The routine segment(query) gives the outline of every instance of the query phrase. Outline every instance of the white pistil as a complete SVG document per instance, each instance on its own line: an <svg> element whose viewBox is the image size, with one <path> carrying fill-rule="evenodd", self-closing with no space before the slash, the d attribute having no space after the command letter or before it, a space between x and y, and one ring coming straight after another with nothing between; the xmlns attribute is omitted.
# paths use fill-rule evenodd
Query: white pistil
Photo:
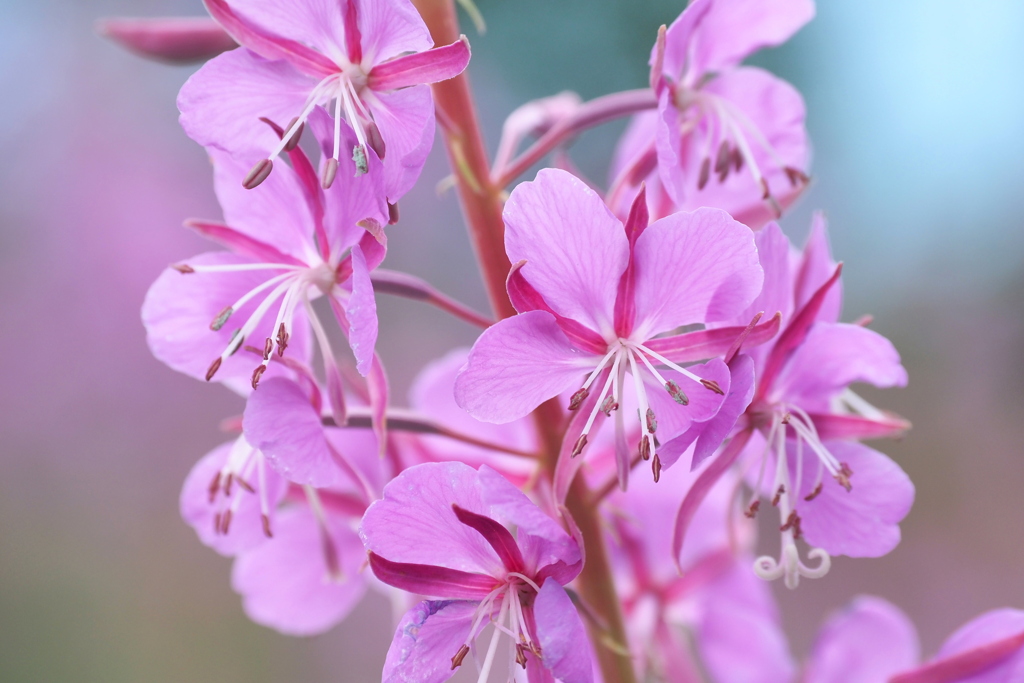
<svg viewBox="0 0 1024 683"><path fill-rule="evenodd" d="M495 628L490 641L480 673L476 683L486 683L493 663L498 643L501 633L501 629ZM512 598L511 591L506 591L502 603L495 625L499 624L504 621L506 615Z"/></svg>

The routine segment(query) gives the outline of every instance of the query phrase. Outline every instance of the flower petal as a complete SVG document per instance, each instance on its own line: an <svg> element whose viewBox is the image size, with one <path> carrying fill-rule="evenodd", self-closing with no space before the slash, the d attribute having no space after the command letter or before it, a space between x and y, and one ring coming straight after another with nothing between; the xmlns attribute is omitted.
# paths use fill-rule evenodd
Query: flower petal
<svg viewBox="0 0 1024 683"><path fill-rule="evenodd" d="M815 293L832 275L837 265L832 256L827 231L827 224L823 212L816 212L813 217L810 231L797 270L794 274L796 303L797 308L805 306ZM842 282L838 281L832 286L820 308L816 320L828 322L837 322L840 316L842 301Z"/></svg>
<svg viewBox="0 0 1024 683"><path fill-rule="evenodd" d="M874 683L878 681L887 681L896 673L916 666L921 653L916 630L905 614L889 602L873 596L858 596L844 610L831 616L822 628L815 643L805 674L805 683Z"/></svg>
<svg viewBox="0 0 1024 683"><path fill-rule="evenodd" d="M542 169L533 182L522 183L513 190L504 210L506 250L511 262L526 261L521 273L558 314L571 318L602 334L612 330L614 302L619 280L627 265L628 246L621 222L614 216L597 193L571 174L557 169Z"/></svg>
<svg viewBox="0 0 1024 683"><path fill-rule="evenodd" d="M751 231L720 209L703 208L691 213L678 213L655 222L637 240L635 251L637 266L636 280L637 336L645 339L687 324L731 320L748 306L761 289L763 277Z"/></svg>
<svg viewBox="0 0 1024 683"><path fill-rule="evenodd" d="M479 420L496 423L506 423L524 417L544 401L560 394L582 381L588 357L572 347L550 313L542 311L533 311L502 320L485 331L474 345L466 365L456 380L455 397L458 404Z"/></svg>
<svg viewBox="0 0 1024 683"><path fill-rule="evenodd" d="M346 315L349 323L348 340L357 364L357 369L364 377L369 372L374 353L378 330L378 324L374 292L366 262L360 247L356 245L351 252L351 258L353 269L351 279L352 290L346 305Z"/></svg>
<svg viewBox="0 0 1024 683"><path fill-rule="evenodd" d="M730 392L731 384L731 375L729 369L721 359L714 359L704 364L689 366L688 370L703 379L714 381L723 391L724 395L710 389L675 371L667 370L660 372L666 379L675 382L683 391L690 401L685 407L676 402L663 385L656 382L653 377L645 373L644 377L649 405L655 413L658 425L656 434L660 440L669 441L682 434L696 424L708 421L718 414Z"/></svg>
<svg viewBox="0 0 1024 683"><path fill-rule="evenodd" d="M910 672L892 679L899 683L925 683L938 680L962 683L1016 683L1024 679L1024 612L1014 609L1004 608L987 612L958 629L943 645L935 659L915 672Z"/></svg>
<svg viewBox="0 0 1024 683"><path fill-rule="evenodd" d="M429 49L434 45L429 32L419 13L409 0L351 0L355 3L357 20L362 44L363 64L372 66L407 52L421 52Z"/></svg>
<svg viewBox="0 0 1024 683"><path fill-rule="evenodd" d="M415 606L404 615L397 628L385 662L382 678L382 683L442 683L453 676L452 659L469 637L478 602L470 601L424 601Z"/></svg>
<svg viewBox="0 0 1024 683"><path fill-rule="evenodd" d="M435 124L435 113L429 86L421 85L390 92L364 91L364 101L371 113L385 143L385 153L384 166L386 195L391 204L397 202L417 181L433 144Z"/></svg>
<svg viewBox="0 0 1024 683"><path fill-rule="evenodd" d="M232 571L232 587L243 596L243 607L252 620L289 635L305 636L322 633L344 619L365 592L365 579L360 570L365 558L357 536L339 519L328 516L326 524L337 555L340 559L341 581L328 579L328 569L324 556L321 533L312 512L306 506L295 506L283 510L278 514L274 538L237 558Z"/></svg>
<svg viewBox="0 0 1024 683"><path fill-rule="evenodd" d="M232 8L270 35L279 36L310 47L323 54L322 58L330 65L331 61L324 55L345 54L345 41L338 39L345 35L344 15L342 11L343 3L336 0L291 0L287 2L267 2L263 0L229 0ZM248 45L253 49L259 51L259 47Z"/></svg>
<svg viewBox="0 0 1024 683"><path fill-rule="evenodd" d="M556 580L549 578L542 585L533 607L537 626L537 636L542 654L542 662L561 683L590 683L594 680L593 657L586 632L576 609L564 588Z"/></svg>
<svg viewBox="0 0 1024 683"><path fill-rule="evenodd" d="M496 578L482 574L468 572L431 565L392 562L371 551L369 555L369 564L375 576L384 583L408 592L429 597L436 597L454 599L472 599L481 600L501 584Z"/></svg>
<svg viewBox="0 0 1024 683"><path fill-rule="evenodd" d="M368 85L371 89L381 91L393 90L416 85L437 83L454 77L463 72L469 63L470 51L468 40L464 36L459 40L445 46L396 58L375 67L369 74Z"/></svg>

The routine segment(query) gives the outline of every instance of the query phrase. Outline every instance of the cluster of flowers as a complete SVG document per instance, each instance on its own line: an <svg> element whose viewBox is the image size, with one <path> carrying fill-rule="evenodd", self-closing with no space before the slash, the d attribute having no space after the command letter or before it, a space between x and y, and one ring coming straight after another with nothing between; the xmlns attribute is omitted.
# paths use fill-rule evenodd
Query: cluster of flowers
<svg viewBox="0 0 1024 683"><path fill-rule="evenodd" d="M840 323L842 266L831 259L824 220L817 216L804 249L795 249L773 221L806 189L809 158L802 97L788 84L741 61L759 48L783 43L814 15L812 0L695 0L656 38L648 87L583 103L568 93L528 104L510 115L490 177L480 179L456 162L459 184L496 197L524 171L588 126L632 114L603 193L573 173L566 158L510 191L503 213L508 298L517 313L494 323L410 275L380 269L399 200L417 181L440 122L447 136L466 135L456 112L436 110L429 85L460 76L471 58L466 38L436 47L420 14L407 0L205 0L214 22L109 23L108 32L138 50L170 58L216 53L183 87L178 101L183 128L210 156L224 221L192 220L186 224L224 247L173 265L151 287L142 312L152 352L170 367L201 380L220 382L246 398L245 414L224 424L238 436L201 458L185 481L180 510L204 544L234 559L233 583L251 619L294 636L319 633L342 621L369 587L387 594L403 611L383 670L383 681L441 682L474 659L484 682L506 657L508 680L579 682L637 680L786 681L798 676L766 580L781 578L788 587L827 574L833 556L877 557L896 547L915 489L898 465L860 440L900 434L907 422L866 402L849 385L903 386L908 377L892 344L861 322ZM865 596L828 623L801 675L805 681L1009 681L1024 675L1024 611L1004 610L984 615L954 634L933 661L921 665L914 628L893 605ZM471 350L456 350L425 368L413 385L408 409L392 408L383 364L376 354L376 293L411 296L485 328ZM755 516L769 514L778 530L779 555L754 558ZM603 572L616 605L594 602ZM355 363L340 362L334 349L343 335Z"/></svg>

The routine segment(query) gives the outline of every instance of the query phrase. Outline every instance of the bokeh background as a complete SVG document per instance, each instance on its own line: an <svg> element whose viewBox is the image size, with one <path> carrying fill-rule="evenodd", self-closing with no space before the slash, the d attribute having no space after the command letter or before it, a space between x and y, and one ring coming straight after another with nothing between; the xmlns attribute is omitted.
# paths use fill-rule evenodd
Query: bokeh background
<svg viewBox="0 0 1024 683"><path fill-rule="evenodd" d="M228 584L230 563L202 546L177 516L178 488L194 460L224 439L217 422L241 409L239 398L163 368L147 351L138 311L147 287L165 265L207 248L179 225L187 216L219 217L203 152L176 125L175 94L192 69L145 63L93 35L93 21L101 16L200 14L200 0L0 0L0 447L0 681L377 681L391 630L389 605L371 596L343 625L318 639L288 639L248 622ZM1024 608L1024 505L1024 125L1024 5L1017 0L821 2L818 18L787 45L754 58L794 84L805 94L815 152L813 188L782 225L801 241L814 208L828 211L836 256L846 261L847 320L873 312L876 329L895 340L911 376L910 388L866 396L909 417L916 427L904 441L883 446L911 475L919 491L899 548L884 560L837 560L828 579L778 593L796 653L804 655L822 618L858 592L879 593L913 615L928 653L956 626L984 610L1006 604ZM586 98L646 83L648 50L659 24L670 22L684 6L682 0L479 0L490 30L482 37L467 27L475 51L471 71L492 150L504 115L526 100L571 88ZM480 309L486 306L454 197L435 190L447 171L438 148L391 234L390 267L412 271ZM408 302L382 300L382 347L399 398L419 366L455 345L472 343L474 330ZM573 152L588 176L601 181L620 125L585 135Z"/></svg>

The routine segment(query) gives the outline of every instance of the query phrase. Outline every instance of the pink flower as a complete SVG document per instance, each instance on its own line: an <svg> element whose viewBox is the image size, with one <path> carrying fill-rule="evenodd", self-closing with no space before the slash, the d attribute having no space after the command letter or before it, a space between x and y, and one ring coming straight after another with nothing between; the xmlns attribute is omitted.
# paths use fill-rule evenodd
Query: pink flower
<svg viewBox="0 0 1024 683"><path fill-rule="evenodd" d="M492 621L497 625L485 653L479 680L487 680L502 633L509 634L509 680L517 663L527 670L530 681L556 678L567 683L588 683L593 680L592 660L582 622L563 586L575 577L583 564L578 542L506 480L485 465L478 472L467 465L453 462L424 464L406 470L385 487L384 498L371 506L364 515L361 532L375 576L386 584L432 598L409 611L400 622L385 665L384 682L440 683L452 677L484 627ZM518 528L515 536L505 528L506 523Z"/></svg>
<svg viewBox="0 0 1024 683"><path fill-rule="evenodd" d="M294 167L284 166L257 192L245 192L234 179L241 168L238 158L212 149L216 189L227 222L190 221L188 225L232 251L209 252L167 269L149 290L141 312L153 354L173 368L197 378L235 380L248 376L254 388L274 356L283 357L287 347L299 348L298 360L305 362L308 356L309 321L331 375L335 359L323 327L310 303L318 297L328 296L356 357L358 369L365 375L370 371L377 332L376 310L369 273L384 257L383 233L366 231L360 224L378 227L387 221L387 208L382 198L380 168L375 165L369 174L321 189L306 155L298 147L290 152ZM238 353L244 344L256 352Z"/></svg>
<svg viewBox="0 0 1024 683"><path fill-rule="evenodd" d="M590 413L573 453L581 452L598 415L616 413L616 433L624 435L623 396L632 392L639 408L640 454L657 458L655 435L662 441L685 432L692 424L715 416L730 385L729 370L720 359L687 368L680 364L717 355L718 351L692 357L693 349L674 346L680 336L654 339L683 325L730 320L747 307L761 287L762 275L750 231L716 208L677 214L648 225L642 194L624 226L595 193L568 172L547 169L514 190L504 210L506 251L515 265L508 279L508 292L519 314L493 325L478 339L456 384L456 400L477 419L501 424L523 417L545 400L582 386L569 402L570 410L583 409ZM619 462L627 472L630 457L622 437L617 439Z"/></svg>
<svg viewBox="0 0 1024 683"><path fill-rule="evenodd" d="M759 68L738 66L745 57L763 47L781 44L814 16L812 0L694 0L659 39L651 55L652 84L658 97L658 111L638 116L624 136L618 152L609 204L624 211L632 191L619 194L614 185L634 187L647 176L653 215L658 218L675 210L690 210L702 206L717 206L756 229L790 205L805 187L809 157L802 98L793 87ZM657 181L652 172L656 161Z"/></svg>
<svg viewBox="0 0 1024 683"><path fill-rule="evenodd" d="M261 149L265 156L248 174L236 174L234 183L245 177L245 185L252 188L267 177L277 156L296 141L307 118L319 107L333 108L333 132L322 179L324 187L330 187L340 164L350 157L355 160L354 174L366 173L371 153L385 162L385 194L394 202L415 183L434 139L434 110L428 84L452 78L465 70L470 54L466 39L435 49L423 21L408 0L346 0L330 3L307 1L204 0L209 12L242 47L211 60L184 85L178 99L183 128L198 143L231 151ZM270 136L258 120L262 116L288 126L281 140ZM343 129L354 132L354 142L343 133Z"/></svg>

